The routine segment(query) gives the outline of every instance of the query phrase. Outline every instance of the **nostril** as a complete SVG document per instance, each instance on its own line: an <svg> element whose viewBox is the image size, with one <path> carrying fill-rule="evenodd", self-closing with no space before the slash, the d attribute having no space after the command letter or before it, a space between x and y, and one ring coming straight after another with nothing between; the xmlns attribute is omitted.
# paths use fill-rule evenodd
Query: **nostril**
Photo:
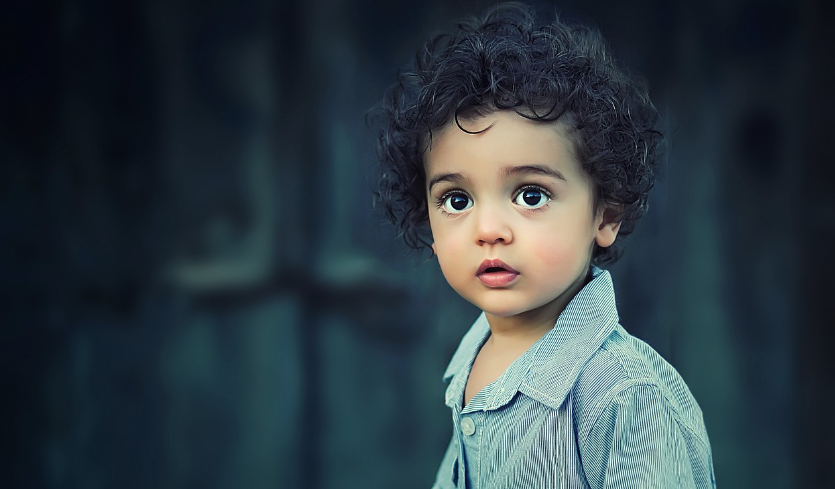
<svg viewBox="0 0 835 489"><path fill-rule="evenodd" d="M484 244L506 243L505 239L501 237L496 237L498 238L490 239L480 238L478 241L479 243Z"/></svg>

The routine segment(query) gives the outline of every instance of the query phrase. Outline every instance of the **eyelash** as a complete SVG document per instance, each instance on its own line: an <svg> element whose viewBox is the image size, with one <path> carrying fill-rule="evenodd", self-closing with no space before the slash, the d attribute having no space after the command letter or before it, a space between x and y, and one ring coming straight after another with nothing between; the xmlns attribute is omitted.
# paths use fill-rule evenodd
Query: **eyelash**
<svg viewBox="0 0 835 489"><path fill-rule="evenodd" d="M435 203L436 207L440 210L443 215L451 216L453 214L445 210L444 209L444 204L448 198L452 196L457 194L461 194L467 196L467 198L472 199L467 193L456 189L448 191L443 194L437 199L435 199Z"/></svg>
<svg viewBox="0 0 835 489"><path fill-rule="evenodd" d="M444 204L448 198L459 193L468 197L466 198L473 199L465 192L459 189L455 189L446 192L436 199L435 200L435 206L441 211L442 215L451 216L454 214L444 210ZM553 199L553 195L549 190L539 185L527 184L518 188L512 195L511 201L515 201L518 196L527 190L534 190L539 191L547 197L549 201ZM530 212L537 212L546 210L549 206L547 202L538 208L526 208L525 211Z"/></svg>
<svg viewBox="0 0 835 489"><path fill-rule="evenodd" d="M545 188L539 185L527 184L519 188L513 195L512 200L515 201L521 194L527 190L535 190L540 192L549 200L539 207L535 208L525 208L526 211L532 212L536 212L543 211L549 207L549 203L553 198L553 194Z"/></svg>

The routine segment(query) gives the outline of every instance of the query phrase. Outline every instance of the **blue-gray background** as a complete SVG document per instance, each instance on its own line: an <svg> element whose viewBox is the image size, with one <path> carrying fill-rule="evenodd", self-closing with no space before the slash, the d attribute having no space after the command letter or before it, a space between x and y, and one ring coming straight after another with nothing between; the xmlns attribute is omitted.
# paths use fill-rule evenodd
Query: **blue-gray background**
<svg viewBox="0 0 835 489"><path fill-rule="evenodd" d="M70 0L47 3L13 1L0 15L0 159L0 436L0 486L19 488L428 488L451 430L440 377L458 340L478 312L450 290L430 256L409 255L372 207L373 139L363 117L427 34L492 2L434 0L402 2L374 0L121 2ZM647 214L613 271L624 327L652 344L678 368L703 408L721 487L744 488L822 487L833 484L833 393L827 343L835 309L828 295L833 236L832 147L831 3L804 1L565 1L537 3L538 8L599 26L622 62L647 77L670 139L667 161Z"/></svg>

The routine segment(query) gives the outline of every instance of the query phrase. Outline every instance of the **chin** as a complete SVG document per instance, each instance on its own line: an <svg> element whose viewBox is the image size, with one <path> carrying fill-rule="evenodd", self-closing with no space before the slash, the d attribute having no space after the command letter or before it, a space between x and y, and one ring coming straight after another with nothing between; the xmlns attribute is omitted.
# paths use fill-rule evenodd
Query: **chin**
<svg viewBox="0 0 835 489"><path fill-rule="evenodd" d="M498 317L512 317L524 313L528 311L528 309L516 307L498 307L494 304L486 305L482 305L476 304L476 306L483 310L487 314Z"/></svg>
<svg viewBox="0 0 835 489"><path fill-rule="evenodd" d="M460 290L453 287L460 296L487 314L498 317L508 318L529 312L536 309L540 306L536 300L532 300L523 293L517 291L506 289L479 290L473 291L468 290L462 287Z"/></svg>

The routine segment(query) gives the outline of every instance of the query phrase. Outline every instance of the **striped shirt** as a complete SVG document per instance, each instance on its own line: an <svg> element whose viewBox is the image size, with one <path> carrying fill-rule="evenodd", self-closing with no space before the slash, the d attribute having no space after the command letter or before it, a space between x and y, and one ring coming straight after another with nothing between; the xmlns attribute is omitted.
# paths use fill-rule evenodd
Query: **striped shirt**
<svg viewBox="0 0 835 489"><path fill-rule="evenodd" d="M453 435L438 472L434 488L537 488L715 488L711 451L700 408L677 371L645 343L628 334L619 323L610 273L592 266L592 279L568 304L552 329L514 362L499 378L475 395L467 405L462 407L465 386L475 357L491 331L483 313L464 336L445 373L444 380L450 382L446 392L446 403L452 410Z"/></svg>

